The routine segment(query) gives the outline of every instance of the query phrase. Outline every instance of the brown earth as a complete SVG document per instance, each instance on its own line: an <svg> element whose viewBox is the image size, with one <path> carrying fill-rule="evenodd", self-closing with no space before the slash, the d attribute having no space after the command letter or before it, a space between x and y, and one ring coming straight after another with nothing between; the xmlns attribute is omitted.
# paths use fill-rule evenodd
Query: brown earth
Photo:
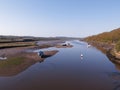
<svg viewBox="0 0 120 90"><path fill-rule="evenodd" d="M12 49L8 50L7 54L5 55L8 55L8 59L0 61L0 76L11 76L16 75L21 72L25 70L32 65L38 62L40 62L40 63L44 61L45 59L46 58L54 55L58 52L57 50L49 51L44 51L45 57L41 57L37 55L39 54L32 52L23 52L26 48L25 49L23 48L19 49L21 48L17 49L19 48L15 49ZM10 50L12 50L14 51L10 53ZM16 51L17 50L19 51Z"/></svg>
<svg viewBox="0 0 120 90"><path fill-rule="evenodd" d="M29 50L36 50L41 48L50 47L48 46L32 46L28 47L18 47L12 48L0 49L0 56L4 56L8 58L5 60L0 60L0 76L12 76L17 74L25 70L32 65L38 62L40 62L40 63L44 61L45 59L46 58L54 55L58 52L57 50L49 51L44 51L45 56L43 57L38 56L38 54L34 52L26 52Z"/></svg>

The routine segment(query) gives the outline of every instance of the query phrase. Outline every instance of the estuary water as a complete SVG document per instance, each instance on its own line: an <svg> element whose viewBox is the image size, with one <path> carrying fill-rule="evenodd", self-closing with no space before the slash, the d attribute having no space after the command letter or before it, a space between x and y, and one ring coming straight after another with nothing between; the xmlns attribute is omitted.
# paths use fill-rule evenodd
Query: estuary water
<svg viewBox="0 0 120 90"><path fill-rule="evenodd" d="M88 48L86 42L82 42L75 40L74 41L70 41L68 42L74 46L71 48L57 48L51 47L53 48L41 49L44 50L59 50L59 52L53 56L45 59L43 62L38 62L30 66L30 67L14 76L0 76L0 90L120 90L120 76L119 67L116 68L116 65L115 65L109 60L105 54L104 54L99 50L92 46ZM81 58L81 53L84 56L82 57Z"/></svg>

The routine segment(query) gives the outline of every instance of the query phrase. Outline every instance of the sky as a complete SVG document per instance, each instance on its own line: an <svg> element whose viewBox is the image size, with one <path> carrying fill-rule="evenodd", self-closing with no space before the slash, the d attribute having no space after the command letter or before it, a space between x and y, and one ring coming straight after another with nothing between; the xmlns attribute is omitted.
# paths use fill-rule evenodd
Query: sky
<svg viewBox="0 0 120 90"><path fill-rule="evenodd" d="M25 36L29 36L48 37L62 36L73 37L85 37L93 35L104 32L110 31L117 28L120 28L120 0L0 0L0 35L10 35Z"/></svg>

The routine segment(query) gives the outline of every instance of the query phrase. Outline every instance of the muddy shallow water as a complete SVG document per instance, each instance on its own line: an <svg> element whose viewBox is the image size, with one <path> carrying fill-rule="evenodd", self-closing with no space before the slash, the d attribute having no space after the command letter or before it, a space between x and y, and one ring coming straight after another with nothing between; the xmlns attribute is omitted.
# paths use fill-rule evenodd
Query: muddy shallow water
<svg viewBox="0 0 120 90"><path fill-rule="evenodd" d="M116 67L107 57L107 56L100 51L94 47L87 48L87 43L83 42L75 41L70 41L70 43L74 46L71 48L58 48L59 52L53 56L48 58L42 62L38 62L33 64L27 69L16 75L12 76L4 77L6 76L0 76L0 90L120 90L120 73L118 69ZM52 50L57 48L49 48L49 50ZM83 53L83 57L79 56Z"/></svg>

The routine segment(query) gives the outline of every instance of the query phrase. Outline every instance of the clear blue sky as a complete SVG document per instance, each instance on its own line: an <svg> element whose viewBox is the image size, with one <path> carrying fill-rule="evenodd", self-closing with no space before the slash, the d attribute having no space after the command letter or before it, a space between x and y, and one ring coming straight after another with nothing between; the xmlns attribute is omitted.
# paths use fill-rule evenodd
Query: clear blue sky
<svg viewBox="0 0 120 90"><path fill-rule="evenodd" d="M103 32L109 31L113 29L118 28L120 27L120 0L0 0L0 35L14 35L33 36L37 36L44 37L55 36L84 37L91 35L97 34Z"/></svg>

